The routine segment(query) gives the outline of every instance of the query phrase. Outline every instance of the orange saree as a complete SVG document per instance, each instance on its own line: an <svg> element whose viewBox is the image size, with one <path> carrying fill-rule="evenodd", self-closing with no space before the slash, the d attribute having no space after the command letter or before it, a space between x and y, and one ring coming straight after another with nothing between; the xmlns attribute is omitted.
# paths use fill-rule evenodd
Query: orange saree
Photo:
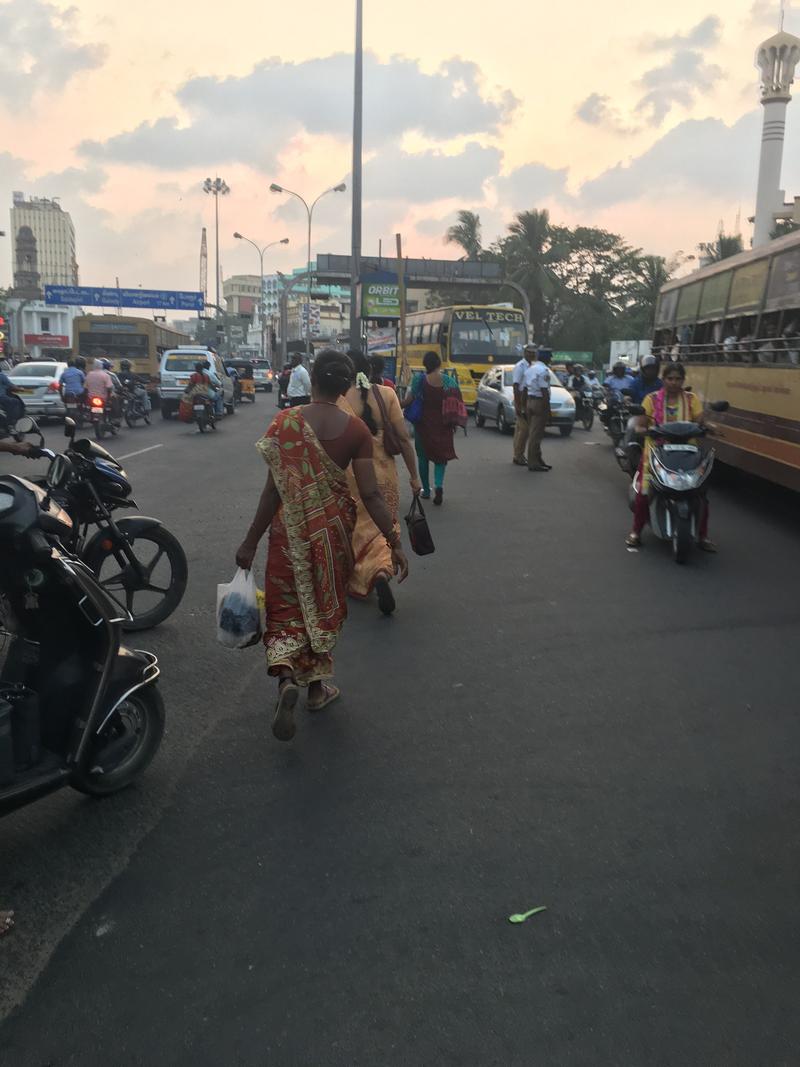
<svg viewBox="0 0 800 1067"><path fill-rule="evenodd" d="M281 667L291 668L298 684L307 685L333 676L332 652L347 614L346 595L353 564L351 541L355 522L355 505L351 497L345 472L330 458L298 409L288 409L278 415L257 447L268 464L282 503L270 527L265 587L266 624L264 636L269 672L275 675Z"/></svg>

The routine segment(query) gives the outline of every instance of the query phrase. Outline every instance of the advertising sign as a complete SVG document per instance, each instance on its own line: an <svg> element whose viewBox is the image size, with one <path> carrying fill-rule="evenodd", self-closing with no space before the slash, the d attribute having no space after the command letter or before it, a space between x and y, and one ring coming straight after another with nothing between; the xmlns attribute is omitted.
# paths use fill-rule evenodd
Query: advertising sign
<svg viewBox="0 0 800 1067"><path fill-rule="evenodd" d="M204 298L202 292L180 291L162 291L156 290L76 286L44 285L45 303L52 305L115 307L157 309L204 311Z"/></svg>
<svg viewBox="0 0 800 1067"><path fill-rule="evenodd" d="M400 304L399 285L386 282L366 282L362 284L361 318L366 319L400 319Z"/></svg>
<svg viewBox="0 0 800 1067"><path fill-rule="evenodd" d="M68 348L70 345L69 337L65 335L45 334L26 334L24 336L24 343L27 345L38 345L51 348Z"/></svg>

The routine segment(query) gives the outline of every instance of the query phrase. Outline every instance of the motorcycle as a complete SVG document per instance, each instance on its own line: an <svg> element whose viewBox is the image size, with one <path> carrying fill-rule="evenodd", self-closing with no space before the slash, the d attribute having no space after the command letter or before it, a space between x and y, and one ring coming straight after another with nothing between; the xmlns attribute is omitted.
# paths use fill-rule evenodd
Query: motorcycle
<svg viewBox="0 0 800 1067"><path fill-rule="evenodd" d="M86 418L86 406L84 398L71 394L66 394L63 398L66 415L74 420L78 428L82 429Z"/></svg>
<svg viewBox="0 0 800 1067"><path fill-rule="evenodd" d="M631 413L631 405L629 397L615 392L609 392L605 399L599 406L598 414L605 431L610 436L615 449L624 436Z"/></svg>
<svg viewBox="0 0 800 1067"><path fill-rule="evenodd" d="M140 418L146 425L150 425L151 419L151 402L144 384L136 380L132 380L124 386L123 401L123 414L128 427L133 429Z"/></svg>
<svg viewBox="0 0 800 1067"><path fill-rule="evenodd" d="M593 402L593 393L591 389L585 389L572 391L572 395L575 401L576 409L576 422L580 422L588 433L593 427L595 412Z"/></svg>
<svg viewBox="0 0 800 1067"><path fill-rule="evenodd" d="M671 542L675 562L683 564L688 560L692 546L698 542L703 510L705 506L705 486L713 468L715 456L713 448L703 450L693 440L704 438L711 430L693 422L674 422L653 427L646 432L653 442L649 460L650 487L649 508L650 527L657 538ZM629 493L629 503L632 511L641 485L640 473L637 468ZM728 402L722 401L708 405L712 411L722 412L729 408ZM639 415L644 414L644 408L632 407L632 414Z"/></svg>
<svg viewBox="0 0 800 1067"><path fill-rule="evenodd" d="M200 432L204 433L207 429L216 430L216 417L214 411L214 402L208 397L201 395L196 395L192 400L192 410L194 419Z"/></svg>
<svg viewBox="0 0 800 1067"><path fill-rule="evenodd" d="M74 440L75 426L70 418L65 423L65 435L69 440L66 457L70 464L69 476L51 493L73 522L69 533L64 535L66 547L88 566L106 593L115 601L126 617L121 627L127 631L145 630L160 624L176 610L184 595L188 579L188 563L180 541L157 519L139 515L116 519L112 515L116 509L138 507L131 496L132 487L121 464L101 446L87 438ZM32 419L24 432L39 435L38 455L50 457L51 453L43 447L44 439ZM90 527L96 528L90 536Z"/></svg>
<svg viewBox="0 0 800 1067"><path fill-rule="evenodd" d="M93 796L108 796L128 786L146 769L160 746L165 722L164 705L156 684L160 673L155 654L122 647L120 641L125 612L110 598L86 565L64 547L72 532L72 520L55 500L55 493L64 490L72 476L72 461L64 455L53 455L43 488L17 476L0 477L0 751L0 814L6 814L66 785Z"/></svg>
<svg viewBox="0 0 800 1067"><path fill-rule="evenodd" d="M110 402L98 396L90 396L88 404L88 421L94 428L96 440L102 440L107 433L116 436L119 428L113 419Z"/></svg>

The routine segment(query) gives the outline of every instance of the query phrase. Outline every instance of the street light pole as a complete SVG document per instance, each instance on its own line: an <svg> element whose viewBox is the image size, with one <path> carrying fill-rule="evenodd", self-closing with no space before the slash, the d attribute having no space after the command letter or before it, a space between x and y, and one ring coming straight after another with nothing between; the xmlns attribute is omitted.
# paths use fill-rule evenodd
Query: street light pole
<svg viewBox="0 0 800 1067"><path fill-rule="evenodd" d="M354 86L354 104L352 178L351 265L350 346L360 349L360 310L357 305L358 288L360 271L362 228L362 138L363 116L363 0L356 0L356 20Z"/></svg>
<svg viewBox="0 0 800 1067"><path fill-rule="evenodd" d="M225 181L216 176L214 180L206 178L203 184L204 193L213 195L215 202L215 234L216 262L215 266L216 272L216 304L220 306L220 278L219 255L219 216L218 203L220 195L224 196L230 193L230 189Z"/></svg>
<svg viewBox="0 0 800 1067"><path fill-rule="evenodd" d="M306 200L298 193L274 183L270 184L270 191L274 193L285 193L293 196L301 202L306 209L308 220L307 275L306 306L306 361L310 363L311 347L311 326L310 315L312 280L311 245L313 212L316 206L323 197L332 192L344 192L347 188L343 181L338 185L323 191L309 206Z"/></svg>
<svg viewBox="0 0 800 1067"><path fill-rule="evenodd" d="M265 334L264 293L264 255L267 250L279 244L289 244L289 238L271 242L261 248L257 243L238 232L235 232L232 237L245 241L254 247L259 254L260 264L260 290L259 309L261 342L260 347L262 361L266 357Z"/></svg>

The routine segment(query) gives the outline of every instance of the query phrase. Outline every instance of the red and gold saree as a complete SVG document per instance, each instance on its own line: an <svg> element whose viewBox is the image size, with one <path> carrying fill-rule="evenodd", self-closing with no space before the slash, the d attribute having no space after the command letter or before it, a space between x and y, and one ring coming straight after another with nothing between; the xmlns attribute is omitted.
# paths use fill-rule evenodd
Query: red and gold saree
<svg viewBox="0 0 800 1067"><path fill-rule="evenodd" d="M332 652L347 614L346 595L353 564L351 541L356 515L345 472L330 458L298 409L288 409L278 415L257 447L268 464L282 503L270 527L265 589L266 623L264 636L269 672L275 675L280 667L290 667L298 684L307 685L333 676Z"/></svg>

